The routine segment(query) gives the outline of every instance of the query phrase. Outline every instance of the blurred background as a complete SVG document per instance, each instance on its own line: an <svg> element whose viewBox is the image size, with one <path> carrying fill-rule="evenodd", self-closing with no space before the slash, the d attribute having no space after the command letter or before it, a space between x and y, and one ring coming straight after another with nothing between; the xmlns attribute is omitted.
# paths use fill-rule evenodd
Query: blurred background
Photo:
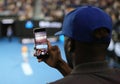
<svg viewBox="0 0 120 84"><path fill-rule="evenodd" d="M62 24L63 19L65 15L76 8L87 4L96 6L102 9L109 14L112 18L113 22L113 26L112 39L108 49L108 53L105 60L109 61L110 66L113 67L120 68L120 0L0 0L0 84L45 84L54 81L63 77L57 70L48 66L44 63L43 62L39 63L38 63L36 58L33 57L34 46L34 42L33 37L34 39L33 33L33 29L36 28L46 28L48 36L48 40L50 41L52 45L57 45L60 47L62 56L65 61L66 61L66 59L64 53L63 44L64 46L64 36L60 36L58 37L54 36L54 33L60 30L61 30Z"/></svg>

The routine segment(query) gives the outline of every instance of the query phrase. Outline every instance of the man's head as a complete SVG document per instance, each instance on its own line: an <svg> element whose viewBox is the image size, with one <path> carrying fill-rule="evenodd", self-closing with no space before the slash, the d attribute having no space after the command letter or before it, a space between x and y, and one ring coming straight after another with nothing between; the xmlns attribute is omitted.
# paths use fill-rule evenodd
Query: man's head
<svg viewBox="0 0 120 84"><path fill-rule="evenodd" d="M65 54L66 54L67 61L70 67L73 68L73 64L75 65L79 64L83 62L99 61L101 61L105 60L106 53L109 43L110 42L99 42L101 41L95 42L81 42L73 39L69 37L66 37L65 42L65 47L64 45L65 50ZM105 28L100 28L94 31L92 36L97 40L98 38L98 40L106 38L109 34L109 31ZM73 61L76 60L76 62Z"/></svg>
<svg viewBox="0 0 120 84"><path fill-rule="evenodd" d="M57 34L61 34L60 33L62 34L68 37L69 37L70 41L69 39L70 42L69 44L67 42L67 47L70 44L69 48L71 49L67 48L65 47L67 53L69 52L70 54L69 50L70 52L72 48L72 52L79 54L80 52L80 55L74 56L78 58L80 58L78 57L84 56L84 58L88 56L86 55L94 55L89 53L93 53L92 52L97 50L100 52L96 52L95 56L96 55L97 55L103 51L101 50L100 51L99 45L105 44L105 46L100 49L103 49L103 50L107 49L107 47L111 39L112 25L112 21L109 15L107 14L102 10L96 7L90 6L83 6L78 8L66 15L64 20L63 25L62 31ZM73 59L73 56L74 58L73 53L72 53L72 57ZM86 53L88 52L89 54L85 54L86 51ZM70 55L69 53L68 55ZM75 53L74 55L76 55ZM98 46L95 46L96 45Z"/></svg>
<svg viewBox="0 0 120 84"><path fill-rule="evenodd" d="M77 40L81 42L93 42L97 41L97 40L93 38L92 33L97 29L102 28L106 28L109 32L109 36L106 38L102 40L99 40L105 42L109 42L111 38L112 24L112 20L108 14L107 14L102 10L96 7L90 6L82 6L84 7L80 7L67 14L64 19L62 30L60 33L59 31L59 33L71 38L75 40Z"/></svg>

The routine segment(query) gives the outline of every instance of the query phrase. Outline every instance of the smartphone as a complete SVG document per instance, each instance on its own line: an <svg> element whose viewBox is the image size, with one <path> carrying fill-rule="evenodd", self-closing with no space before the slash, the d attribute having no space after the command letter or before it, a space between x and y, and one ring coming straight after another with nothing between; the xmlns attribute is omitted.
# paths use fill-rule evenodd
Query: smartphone
<svg viewBox="0 0 120 84"><path fill-rule="evenodd" d="M48 49L47 40L47 36L46 29L44 28L35 28L33 29L34 37L35 48L40 50L41 52L40 57L45 57L43 56L47 55L47 47Z"/></svg>

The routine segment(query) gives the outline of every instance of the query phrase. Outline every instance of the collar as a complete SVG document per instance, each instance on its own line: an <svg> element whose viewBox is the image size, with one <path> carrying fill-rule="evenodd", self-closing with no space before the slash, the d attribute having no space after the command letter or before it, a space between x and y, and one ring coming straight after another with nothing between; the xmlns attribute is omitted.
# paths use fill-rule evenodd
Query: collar
<svg viewBox="0 0 120 84"><path fill-rule="evenodd" d="M101 72L105 71L110 70L110 68L107 62L105 61L101 61L103 62L92 62L80 64L75 67L72 71L71 73L73 74L78 73L90 73Z"/></svg>

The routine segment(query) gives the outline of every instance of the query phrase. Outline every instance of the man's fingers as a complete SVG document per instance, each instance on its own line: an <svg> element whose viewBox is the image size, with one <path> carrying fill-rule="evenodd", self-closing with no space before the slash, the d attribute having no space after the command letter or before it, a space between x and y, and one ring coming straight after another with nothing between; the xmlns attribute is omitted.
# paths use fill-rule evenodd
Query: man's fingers
<svg viewBox="0 0 120 84"><path fill-rule="evenodd" d="M38 62L41 62L42 60L43 59L38 59Z"/></svg>
<svg viewBox="0 0 120 84"><path fill-rule="evenodd" d="M35 57L40 55L41 54L41 50L37 49L39 50L35 50L34 55Z"/></svg>
<svg viewBox="0 0 120 84"><path fill-rule="evenodd" d="M47 40L48 49L52 48L51 47L51 43Z"/></svg>

